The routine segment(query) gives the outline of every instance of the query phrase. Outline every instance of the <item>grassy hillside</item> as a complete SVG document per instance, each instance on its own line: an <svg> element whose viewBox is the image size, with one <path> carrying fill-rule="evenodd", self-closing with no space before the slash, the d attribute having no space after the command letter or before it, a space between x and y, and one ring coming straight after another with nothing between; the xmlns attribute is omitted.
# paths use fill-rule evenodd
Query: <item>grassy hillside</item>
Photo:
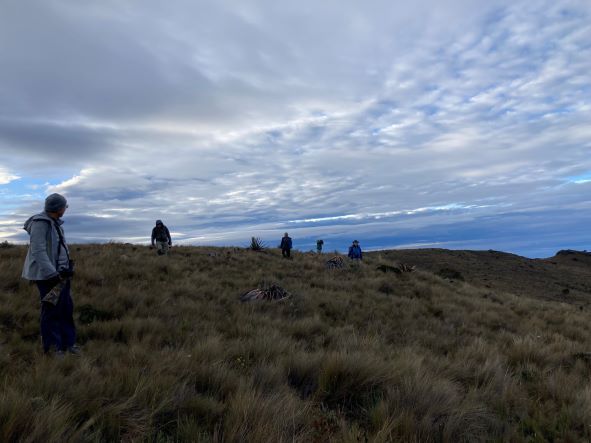
<svg viewBox="0 0 591 443"><path fill-rule="evenodd" d="M456 251L441 249L417 249L413 250L393 250L380 253L386 260L419 263L422 269L446 276L446 270L457 270L465 280L473 285L511 293L521 296L527 296L571 303L585 307L591 305L591 253L572 251L559 251L556 256L548 259L530 259L511 254L491 250L487 251Z"/></svg>
<svg viewBox="0 0 591 443"><path fill-rule="evenodd" d="M362 266L329 271L323 267L328 255L296 254L294 260L282 260L278 251L255 252L235 249L178 247L170 257L158 257L149 248L113 244L73 247L78 271L73 287L77 321L84 357L58 360L42 356L38 328L38 297L34 287L19 279L25 248L0 248L0 441L339 441L422 441L445 442L472 441L578 441L591 439L591 316L588 308L590 263L559 258L556 265L501 254L488 265L486 253L422 251L368 253ZM278 283L293 294L287 301L239 303L240 294L254 287ZM379 265L395 265L400 260L418 267L414 273L397 274L378 270ZM547 274L551 266L561 267L562 274Z"/></svg>

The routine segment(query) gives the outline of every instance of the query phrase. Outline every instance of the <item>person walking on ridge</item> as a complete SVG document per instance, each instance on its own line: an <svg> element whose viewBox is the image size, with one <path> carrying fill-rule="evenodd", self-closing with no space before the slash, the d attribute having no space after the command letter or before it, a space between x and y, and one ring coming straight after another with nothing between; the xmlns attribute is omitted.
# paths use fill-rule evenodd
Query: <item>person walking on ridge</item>
<svg viewBox="0 0 591 443"><path fill-rule="evenodd" d="M23 278L35 282L39 291L41 306L40 325L43 351L48 355L53 349L55 357L63 357L65 352L80 356L80 349L76 344L76 330L73 317L73 302L71 296L71 280L74 274L74 262L70 258L69 250L66 241L61 218L68 207L67 201L62 195L55 193L46 198L44 212L32 216L25 222L24 228L31 238L22 273Z"/></svg>
<svg viewBox="0 0 591 443"><path fill-rule="evenodd" d="M292 248L292 240L289 236L287 232L285 232L283 237L281 240L280 247L282 251L282 256L285 258L291 258L290 252Z"/></svg>
<svg viewBox="0 0 591 443"><path fill-rule="evenodd" d="M358 240L354 240L348 251L348 257L353 260L358 261L362 260L362 251L360 246Z"/></svg>
<svg viewBox="0 0 591 443"><path fill-rule="evenodd" d="M151 244L153 248L156 242L157 252L158 255L168 255L170 246L172 246L172 242L169 230L163 223L161 220L156 220L156 224L152 231L151 240Z"/></svg>

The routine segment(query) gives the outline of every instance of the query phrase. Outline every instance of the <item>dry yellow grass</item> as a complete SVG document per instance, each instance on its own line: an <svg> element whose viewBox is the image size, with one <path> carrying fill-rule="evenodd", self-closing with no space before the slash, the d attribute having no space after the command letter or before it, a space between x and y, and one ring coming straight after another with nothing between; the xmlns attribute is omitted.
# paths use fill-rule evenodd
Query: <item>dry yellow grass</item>
<svg viewBox="0 0 591 443"><path fill-rule="evenodd" d="M83 358L56 360L42 356L38 330L38 298L34 287L19 279L25 248L0 247L0 441L286 441L364 441L449 442L472 441L578 441L591 439L591 363L586 353L591 351L591 327L588 309L580 304L536 298L536 292L520 296L464 281L445 279L424 269L402 275L379 272L377 265L395 265L394 258L382 253L368 254L361 266L329 271L324 268L324 256L297 253L294 260L282 260L277 250L255 252L241 249L177 247L169 257L159 257L148 249L125 244L73 246L78 272L72 288ZM288 301L239 303L240 293L271 282L279 284L294 294Z"/></svg>

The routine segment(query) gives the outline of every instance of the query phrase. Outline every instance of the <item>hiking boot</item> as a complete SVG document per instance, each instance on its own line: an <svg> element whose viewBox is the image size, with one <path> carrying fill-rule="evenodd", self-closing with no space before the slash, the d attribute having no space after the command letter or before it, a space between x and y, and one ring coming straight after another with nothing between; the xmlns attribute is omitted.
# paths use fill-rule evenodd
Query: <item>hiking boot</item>
<svg viewBox="0 0 591 443"><path fill-rule="evenodd" d="M68 353L69 353L75 356L81 356L82 354L81 349L78 345L75 345L71 346L67 349Z"/></svg>

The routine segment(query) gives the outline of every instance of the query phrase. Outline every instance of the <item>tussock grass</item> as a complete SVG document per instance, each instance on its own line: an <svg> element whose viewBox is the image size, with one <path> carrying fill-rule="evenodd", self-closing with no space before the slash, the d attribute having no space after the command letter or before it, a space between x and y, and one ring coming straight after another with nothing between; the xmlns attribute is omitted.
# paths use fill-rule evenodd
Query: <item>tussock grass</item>
<svg viewBox="0 0 591 443"><path fill-rule="evenodd" d="M380 267L397 265L387 254L368 254L362 264L327 271L324 255L296 253L293 260L283 260L277 250L176 247L168 257L159 257L146 247L112 244L72 247L78 270L73 286L76 320L84 356L60 361L42 356L38 328L38 298L35 287L19 279L25 247L0 247L0 441L260 441L343 442L578 441L591 439L591 363L584 356L591 351L589 312L580 306L477 287L449 273L440 276L423 270L401 274L381 272ZM238 297L243 291L278 283L293 295L288 301L240 303Z"/></svg>

